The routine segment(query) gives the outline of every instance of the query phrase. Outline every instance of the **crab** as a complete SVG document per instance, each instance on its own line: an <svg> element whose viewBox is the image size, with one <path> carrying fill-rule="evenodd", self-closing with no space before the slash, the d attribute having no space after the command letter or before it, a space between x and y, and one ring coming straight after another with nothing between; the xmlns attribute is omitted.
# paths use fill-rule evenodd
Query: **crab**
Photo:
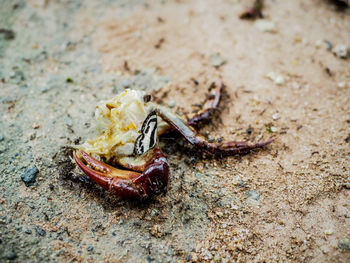
<svg viewBox="0 0 350 263"><path fill-rule="evenodd" d="M109 101L102 102L97 106L96 115L102 127L99 135L94 140L88 140L80 146L78 150L73 152L74 159L82 171L95 182L106 190L121 197L126 198L148 199L158 194L166 191L170 173L169 164L164 154L159 147L159 136L168 132L174 131L180 134L191 144L201 150L217 156L228 156L245 154L254 149L263 147L275 140L274 138L252 144L244 141L238 142L231 142L213 143L209 142L193 128L201 122L209 118L218 106L223 86L222 80L218 79L209 86L209 95L201 110L186 119L174 113L168 108L150 101L151 96L142 91L127 89Z"/></svg>

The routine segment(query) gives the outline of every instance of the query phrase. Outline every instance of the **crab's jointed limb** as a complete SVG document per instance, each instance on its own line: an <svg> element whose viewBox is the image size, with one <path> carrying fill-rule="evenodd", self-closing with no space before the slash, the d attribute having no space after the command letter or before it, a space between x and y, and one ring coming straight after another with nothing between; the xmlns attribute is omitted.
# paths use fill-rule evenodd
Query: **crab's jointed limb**
<svg viewBox="0 0 350 263"><path fill-rule="evenodd" d="M187 122L189 125L193 126L198 125L200 121L206 120L211 116L218 106L220 99L221 95L221 91L223 87L223 83L221 79L219 79L214 82L213 82L209 88L209 93L208 98L203 105L202 109L191 117Z"/></svg>
<svg viewBox="0 0 350 263"><path fill-rule="evenodd" d="M229 155L244 154L249 152L254 149L262 147L274 141L276 138L271 138L265 141L252 144L244 141L240 142L225 142L220 144L210 143L192 127L189 125L182 119L174 113L170 111L166 108L162 106L158 106L158 112L159 116L177 131L189 142L196 147L205 151L218 155Z"/></svg>
<svg viewBox="0 0 350 263"><path fill-rule="evenodd" d="M73 154L76 162L83 172L99 185L106 190L121 197L132 198L147 199L147 198L165 191L169 177L169 165L164 155L159 148L154 148L153 151L152 157L145 165L142 172L138 172L118 169L101 162L92 157L88 154L81 150L79 153L81 156L80 158L75 151ZM84 160L89 166L83 163Z"/></svg>

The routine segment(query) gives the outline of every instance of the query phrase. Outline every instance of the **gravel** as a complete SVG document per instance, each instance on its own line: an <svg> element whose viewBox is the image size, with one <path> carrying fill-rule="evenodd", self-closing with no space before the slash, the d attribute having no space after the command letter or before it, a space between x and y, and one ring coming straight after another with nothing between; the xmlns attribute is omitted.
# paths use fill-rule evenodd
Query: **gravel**
<svg viewBox="0 0 350 263"><path fill-rule="evenodd" d="M36 177L39 172L38 168L36 166L32 166L32 167L27 168L21 176L22 181L24 182L27 187L34 185L34 184L36 181Z"/></svg>
<svg viewBox="0 0 350 263"><path fill-rule="evenodd" d="M346 237L342 237L338 242L338 248L343 250L346 251L350 251L350 240Z"/></svg>

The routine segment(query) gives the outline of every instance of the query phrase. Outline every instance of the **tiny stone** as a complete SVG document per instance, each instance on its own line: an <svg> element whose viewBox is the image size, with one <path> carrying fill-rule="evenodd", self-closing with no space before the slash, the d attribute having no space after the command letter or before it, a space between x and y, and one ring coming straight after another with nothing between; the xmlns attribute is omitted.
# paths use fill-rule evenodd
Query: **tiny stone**
<svg viewBox="0 0 350 263"><path fill-rule="evenodd" d="M14 153L12 157L11 158L12 160L16 159L19 155L19 153Z"/></svg>
<svg viewBox="0 0 350 263"><path fill-rule="evenodd" d="M45 86L44 86L40 88L40 90L43 94L44 93L48 91L48 88Z"/></svg>
<svg viewBox="0 0 350 263"><path fill-rule="evenodd" d="M273 121L274 120L277 120L279 116L278 117L278 113L274 113L272 116Z"/></svg>
<svg viewBox="0 0 350 263"><path fill-rule="evenodd" d="M278 127L272 126L271 129L272 132L277 132L278 129L276 128Z"/></svg>
<svg viewBox="0 0 350 263"><path fill-rule="evenodd" d="M124 88L128 88L132 85L132 81L128 79L123 79L121 82L122 87Z"/></svg>
<svg viewBox="0 0 350 263"><path fill-rule="evenodd" d="M275 84L279 85L283 85L285 82L284 77L273 72L271 72L267 74L266 77L267 77L271 80L274 81Z"/></svg>
<svg viewBox="0 0 350 263"><path fill-rule="evenodd" d="M344 82L339 82L337 86L339 87L337 88L346 88L350 87L350 83Z"/></svg>
<svg viewBox="0 0 350 263"><path fill-rule="evenodd" d="M92 247L91 245L87 247L87 251L91 252L92 250L93 252L94 247L93 249L93 245Z"/></svg>
<svg viewBox="0 0 350 263"><path fill-rule="evenodd" d="M172 100L169 101L168 105L170 108L174 108L176 105L176 101L172 99Z"/></svg>
<svg viewBox="0 0 350 263"><path fill-rule="evenodd" d="M346 59L348 56L348 47L345 45L336 45L332 50L333 53L340 58Z"/></svg>
<svg viewBox="0 0 350 263"><path fill-rule="evenodd" d="M214 53L210 55L210 61L211 65L217 68L225 64L227 61L226 59L222 58L220 54L218 53Z"/></svg>
<svg viewBox="0 0 350 263"><path fill-rule="evenodd" d="M46 231L41 227L40 226L36 226L36 232L39 234L37 235L44 236L46 235Z"/></svg>
<svg viewBox="0 0 350 263"><path fill-rule="evenodd" d="M39 172L39 171L36 166L32 166L32 167L27 168L21 176L22 181L24 182L27 187L32 186L36 181L36 177Z"/></svg>
<svg viewBox="0 0 350 263"><path fill-rule="evenodd" d="M151 216L155 216L160 214L160 211L157 209L152 209L151 213L150 214Z"/></svg>
<svg viewBox="0 0 350 263"><path fill-rule="evenodd" d="M320 48L322 45L322 41L321 40L317 40L315 43L316 48Z"/></svg>
<svg viewBox="0 0 350 263"><path fill-rule="evenodd" d="M0 135L0 142L4 140L6 138L2 135Z"/></svg>
<svg viewBox="0 0 350 263"><path fill-rule="evenodd" d="M345 237L341 238L338 242L338 248L339 248L346 251L350 251L350 240L348 238Z"/></svg>
<svg viewBox="0 0 350 263"><path fill-rule="evenodd" d="M13 260L17 258L17 255L13 250L9 252L8 253L6 256L7 259L9 260Z"/></svg>
<svg viewBox="0 0 350 263"><path fill-rule="evenodd" d="M24 231L26 232L24 233L28 234L32 234L32 231L29 229L28 229Z"/></svg>
<svg viewBox="0 0 350 263"><path fill-rule="evenodd" d="M217 211L216 214L218 217L223 217L223 213L221 211Z"/></svg>
<svg viewBox="0 0 350 263"><path fill-rule="evenodd" d="M247 198L250 198L254 200L259 201L260 199L260 193L259 195L258 191L254 190L249 190L248 195L247 193Z"/></svg>
<svg viewBox="0 0 350 263"><path fill-rule="evenodd" d="M29 138L30 140L34 140L36 137L36 132L34 132L30 134Z"/></svg>
<svg viewBox="0 0 350 263"><path fill-rule="evenodd" d="M275 23L271 21L261 20L257 20L254 25L259 30L263 32L269 32L271 33L276 32L276 28Z"/></svg>
<svg viewBox="0 0 350 263"><path fill-rule="evenodd" d="M332 229L328 229L324 231L324 234L327 235L332 235L333 234L333 230Z"/></svg>

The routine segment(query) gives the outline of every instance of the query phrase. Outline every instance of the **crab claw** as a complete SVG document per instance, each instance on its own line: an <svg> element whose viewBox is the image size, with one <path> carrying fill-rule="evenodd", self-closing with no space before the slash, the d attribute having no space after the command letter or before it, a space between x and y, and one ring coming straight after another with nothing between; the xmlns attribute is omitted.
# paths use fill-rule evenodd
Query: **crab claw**
<svg viewBox="0 0 350 263"><path fill-rule="evenodd" d="M126 198L133 198L146 199L166 190L169 176L169 165L164 155L159 148L155 148L153 154L152 159L147 163L143 172L141 173L116 168L101 162L92 157L81 149L78 154L82 156L79 158L76 152L72 153L77 164L83 172L104 189L118 196ZM89 166L85 165L84 160Z"/></svg>

